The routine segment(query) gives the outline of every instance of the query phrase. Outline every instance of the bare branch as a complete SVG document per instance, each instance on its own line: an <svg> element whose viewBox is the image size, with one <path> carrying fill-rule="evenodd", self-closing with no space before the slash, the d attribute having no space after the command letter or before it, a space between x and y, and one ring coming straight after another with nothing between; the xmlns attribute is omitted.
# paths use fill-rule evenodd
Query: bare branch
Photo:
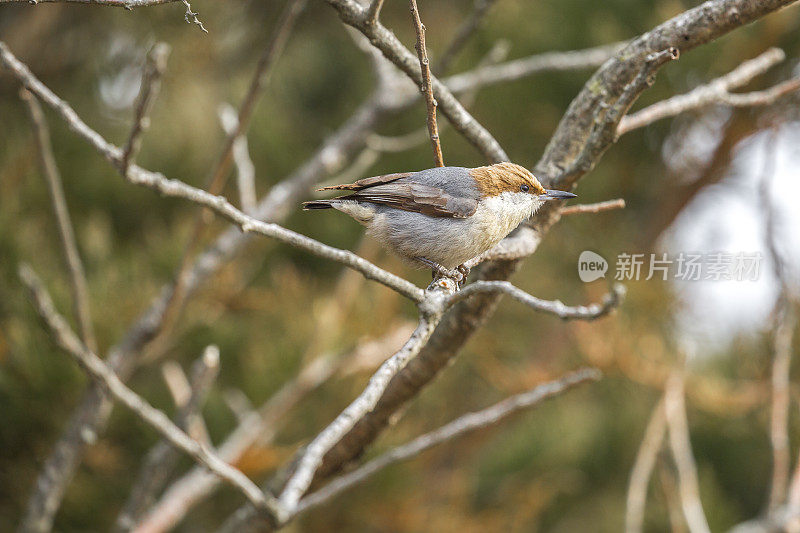
<svg viewBox="0 0 800 533"><path fill-rule="evenodd" d="M692 453L685 405L684 382L683 370L675 370L667 380L664 402L667 423L669 430L669 438L670 448L677 467L679 488L684 515L688 526L691 533L706 533L710 531L703 509L699 492L699 485L695 461Z"/></svg>
<svg viewBox="0 0 800 533"><path fill-rule="evenodd" d="M539 299L525 292L506 281L476 281L451 296L448 302L448 307L477 293L484 292L492 292L506 294L526 305L536 310L549 313L565 320L572 319L594 320L606 315L621 304L625 294L624 286L617 284L613 286L611 292L604 297L602 304L592 304L588 306L581 306L569 307L558 300L552 301Z"/></svg>
<svg viewBox="0 0 800 533"><path fill-rule="evenodd" d="M444 164L436 118L436 113L437 103L432 92L431 79L431 75L425 40L425 28L421 21L417 5L416 0L409 0L410 9L415 28L416 36L416 49L419 60L421 72L421 91L424 95L426 103L427 115L427 125L434 155L435 167L443 167Z"/></svg>
<svg viewBox="0 0 800 533"><path fill-rule="evenodd" d="M64 319L58 313L37 275L26 265L21 265L19 271L19 276L30 292L32 300L58 345L65 351L70 354L89 376L101 383L110 394L163 436L174 446L180 449L202 464L244 495L251 504L264 513L272 522L281 523L285 514L281 504L270 495L266 495L248 478L240 471L226 463L206 447L193 439L178 427L162 412L153 407L125 385L107 365L95 354L87 349L73 333Z"/></svg>
<svg viewBox="0 0 800 533"><path fill-rule="evenodd" d="M600 379L601 373L593 368L585 368L566 375L557 380L542 384L529 391L512 396L483 410L464 415L433 431L420 436L407 443L397 447L370 461L357 469L334 480L319 490L302 499L299 503L297 509L298 514L327 501L338 494L363 481L390 465L411 458L432 447L473 431L493 425L515 412L532 407L579 384Z"/></svg>
<svg viewBox="0 0 800 533"><path fill-rule="evenodd" d="M780 83L768 89L761 91L757 91L741 94L736 93L725 95L722 102L733 107L743 107L766 106L772 105L781 98L800 89L800 78L794 78Z"/></svg>
<svg viewBox="0 0 800 533"><path fill-rule="evenodd" d="M372 0L369 6L366 17L367 23L371 24L375 24L378 22L383 5L385 0Z"/></svg>
<svg viewBox="0 0 800 533"><path fill-rule="evenodd" d="M577 214L594 214L611 210L624 209L626 206L624 198L611 200L589 204L577 204L564 207L561 211L561 216L565 216Z"/></svg>
<svg viewBox="0 0 800 533"><path fill-rule="evenodd" d="M255 167L249 155L248 144L246 135L242 133L234 140L232 148L232 155L237 172L237 186L240 196L240 203L243 211L248 214L252 214L255 210L257 202L257 196L255 184ZM223 130L229 135L234 134L238 128L238 121L237 114L233 107L228 104L222 104L218 111Z"/></svg>
<svg viewBox="0 0 800 533"><path fill-rule="evenodd" d="M393 63L419 85L423 82L418 60L402 44L391 31L386 28L378 21L369 21L368 10L354 0L327 0L338 12L344 22L360 31ZM431 83L433 94L443 113L450 121L455 128L489 160L493 162L507 161L508 157L494 137L480 124L472 116L444 85L431 75Z"/></svg>
<svg viewBox="0 0 800 533"><path fill-rule="evenodd" d="M199 26L199 27L204 33L208 33L202 22L199 20L198 15L199 13L192 11L190 3L186 0L182 0L182 1L186 8L185 17L185 21L190 24L194 24Z"/></svg>
<svg viewBox="0 0 800 533"><path fill-rule="evenodd" d="M760 184L760 196L761 210L765 214L764 237L770 261L780 288L780 292L773 310L773 328L771 332L771 345L773 358L771 382L771 410L770 439L772 448L773 466L767 513L773 512L785 502L791 465L789 430L790 390L790 377L793 335L795 323L790 287L786 272L786 266L782 256L778 249L778 242L775 206L771 198L770 188L774 178L777 140L777 131L774 126L764 142L764 163ZM789 509L793 507L790 500Z"/></svg>
<svg viewBox="0 0 800 533"><path fill-rule="evenodd" d="M126 502L117 518L114 530L119 532L132 530L140 520L144 512L151 504L156 494L164 484L173 470L179 457L176 450L166 440L162 440L151 449L146 456ZM219 371L219 349L213 345L208 347L193 366L188 395L182 403L175 417L175 425L192 436L191 426L193 418L197 418L202 405Z"/></svg>
<svg viewBox="0 0 800 533"><path fill-rule="evenodd" d="M722 104L738 107L769 105L781 96L800 88L800 79L791 80L780 84L767 90L744 94L731 94L731 90L744 86L754 78L762 74L785 58L784 52L777 48L771 48L755 58L744 62L731 72L706 84L700 86L685 94L675 96L657 103L624 117L620 123L617 132L620 135L645 126L662 119L715 104Z"/></svg>
<svg viewBox="0 0 800 533"><path fill-rule="evenodd" d="M97 350L97 343L92 323L88 287L84 268L79 254L59 171L52 151L49 130L40 105L34 96L26 89L21 89L20 96L27 105L36 143L42 173L46 181L61 241L65 262L69 273L74 315L77 322L83 343L92 350Z"/></svg>
<svg viewBox="0 0 800 533"><path fill-rule="evenodd" d="M597 68L619 51L624 43L614 43L580 50L547 52L509 61L498 65L486 66L445 78L444 82L453 93L460 93L473 88L486 86L513 81L544 72L568 71L591 68Z"/></svg>
<svg viewBox="0 0 800 533"><path fill-rule="evenodd" d="M263 222L238 210L223 197L214 195L179 181L168 179L161 174L146 170L133 164L125 178L129 182L156 190L165 196L183 198L213 210L237 225L244 232L251 232L269 236L318 255L341 263L361 272L366 277L382 283L418 303L423 301L424 291L407 281L376 266L351 252L334 248L275 224ZM31 91L56 110L74 131L88 142L113 165L118 167L121 159L121 150L107 141L84 122L67 103L55 95L34 76L27 67L12 54L4 43L0 42L0 59Z"/></svg>
<svg viewBox="0 0 800 533"><path fill-rule="evenodd" d="M179 364L175 360L170 360L163 363L161 367L162 377L164 381L176 407L180 409L188 402L191 395L191 385L188 377Z"/></svg>
<svg viewBox="0 0 800 533"><path fill-rule="evenodd" d="M652 413L639 449L632 469L628 488L626 508L625 533L640 533L642 529L648 489L651 475L664 440L666 429L666 421L663 398L657 404Z"/></svg>
<svg viewBox="0 0 800 533"><path fill-rule="evenodd" d="M170 48L166 43L157 43L148 53L143 73L138 101L136 107L133 125L127 142L124 148L120 164L120 172L126 176L130 164L134 161L141 147L141 137L149 126L150 122L149 115L159 91L161 78L165 70Z"/></svg>

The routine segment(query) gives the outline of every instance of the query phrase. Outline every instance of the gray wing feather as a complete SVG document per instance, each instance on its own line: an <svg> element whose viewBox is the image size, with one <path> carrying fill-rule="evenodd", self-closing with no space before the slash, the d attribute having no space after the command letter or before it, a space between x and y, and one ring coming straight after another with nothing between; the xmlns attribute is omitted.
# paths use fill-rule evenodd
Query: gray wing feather
<svg viewBox="0 0 800 533"><path fill-rule="evenodd" d="M467 218L476 212L478 201L478 192L469 174L469 169L458 167L441 167L413 173L404 173L366 178L350 184L333 186L325 189L348 190L357 191L340 199L368 202L436 217Z"/></svg>

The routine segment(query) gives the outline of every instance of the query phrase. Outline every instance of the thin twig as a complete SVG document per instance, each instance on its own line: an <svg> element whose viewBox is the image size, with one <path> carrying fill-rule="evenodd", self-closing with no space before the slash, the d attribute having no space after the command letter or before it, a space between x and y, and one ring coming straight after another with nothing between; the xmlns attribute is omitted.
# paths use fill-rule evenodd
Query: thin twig
<svg viewBox="0 0 800 533"><path fill-rule="evenodd" d="M731 94L731 90L744 86L754 78L762 74L785 58L784 52L777 48L771 48L755 58L744 62L727 74L682 95L678 95L654 104L624 117L620 123L616 133L620 135L645 126L662 119L715 104L722 104L737 107L768 105L787 93L800 88L800 79L789 80L767 90L744 94Z"/></svg>
<svg viewBox="0 0 800 533"><path fill-rule="evenodd" d="M565 216L577 214L594 214L606 211L621 209L625 209L626 205L624 198L611 200L589 204L578 204L567 206L561 210L561 216Z"/></svg>
<svg viewBox="0 0 800 533"><path fill-rule="evenodd" d="M267 515L272 522L279 523L283 521L285 513L280 502L270 495L266 495L248 478L242 472L226 463L207 447L193 439L178 427L161 411L156 409L125 385L107 365L95 354L87 349L73 333L62 316L58 314L49 295L38 277L28 265L20 265L19 276L30 292L32 300L58 345L75 359L80 366L91 378L100 382L109 393L164 437L174 446L180 449L213 472L230 485L242 493L252 505Z"/></svg>
<svg viewBox="0 0 800 533"><path fill-rule="evenodd" d="M617 283L613 286L611 292L605 295L601 304L592 304L588 306L567 306L558 300L543 300L529 294L506 281L476 281L449 297L448 306L470 297L477 293L486 292L493 292L505 294L536 310L549 313L564 319L572 319L593 320L606 315L621 304L625 294L625 287Z"/></svg>
<svg viewBox="0 0 800 533"><path fill-rule="evenodd" d="M149 115L159 91L161 78L165 70L170 48L166 43L156 43L148 53L142 77L141 86L135 112L133 125L127 142L124 147L120 165L120 171L123 175L127 174L129 166L135 159L140 149L143 134L149 126L150 122Z"/></svg>
<svg viewBox="0 0 800 533"><path fill-rule="evenodd" d="M691 447L685 404L684 381L684 372L681 368L671 374L666 385L664 403L667 423L669 430L669 438L670 448L677 467L679 489L684 516L691 533L709 533L710 531L703 509L700 497L697 470Z"/></svg>
<svg viewBox="0 0 800 533"><path fill-rule="evenodd" d="M151 449L146 456L126 502L116 520L115 531L131 531L140 520L144 512L151 504L157 492L161 489L173 470L179 457L176 450L166 440L162 440ZM213 345L208 347L193 366L188 395L175 416L175 425L191 435L192 419L196 417L219 371L219 349Z"/></svg>
<svg viewBox="0 0 800 533"><path fill-rule="evenodd" d="M642 529L648 489L651 476L660 449L661 449L666 431L666 421L663 397L657 404L653 410L635 460L629 481L626 506L625 527L626 533L640 533Z"/></svg>
<svg viewBox="0 0 800 533"><path fill-rule="evenodd" d="M182 0L182 1L186 8L186 11L184 16L187 23L192 24L198 25L201 30L205 33L208 33L202 22L199 20L198 15L199 13L192 11L190 3L186 0Z"/></svg>
<svg viewBox="0 0 800 533"><path fill-rule="evenodd" d="M257 194L255 184L255 167L249 155L247 136L242 133L233 141L232 154L237 173L237 187L239 191L241 208L245 213L252 214L255 210L257 203ZM224 131L229 135L233 134L238 128L237 114L234 108L228 104L224 104L219 107L218 114Z"/></svg>
<svg viewBox="0 0 800 533"><path fill-rule="evenodd" d="M780 290L772 314L774 327L771 332L771 345L773 358L771 382L771 408L770 439L772 448L773 468L767 510L768 514L776 511L779 506L785 503L791 465L789 432L790 378L793 333L795 322L790 283L786 271L786 266L778 246L777 215L774 203L771 198L771 185L774 181L778 138L775 125L766 136L764 143L764 162L759 186L761 210L764 214L764 239L771 264Z"/></svg>
<svg viewBox="0 0 800 533"><path fill-rule="evenodd" d="M65 262L69 273L72 296L73 311L78 325L82 341L90 350L97 351L97 343L92 322L88 286L84 268L79 254L59 171L52 150L49 130L39 102L27 89L21 89L20 96L27 106L36 143L42 173L46 181L61 241Z"/></svg>
<svg viewBox="0 0 800 533"><path fill-rule="evenodd" d="M299 503L297 509L298 514L327 501L338 494L363 481L390 465L413 457L434 446L479 429L494 425L506 417L520 410L532 407L579 384L600 379L602 374L594 368L585 368L566 375L557 380L542 384L529 391L512 396L483 410L464 415L435 430L420 436L405 444L399 446L366 463L355 470L336 479L317 491L302 499Z"/></svg>
<svg viewBox="0 0 800 533"><path fill-rule="evenodd" d="M425 27L421 21L417 5L416 0L409 0L410 9L416 33L416 49L419 60L421 72L421 84L420 88L425 98L427 113L427 125L433 151L435 166L440 167L444 166L443 158L436 117L437 102L434 97L431 82L431 75L429 61L425 41Z"/></svg>
<svg viewBox="0 0 800 533"><path fill-rule="evenodd" d="M370 4L367 12L366 19L367 23L371 24L375 24L378 22L383 5L385 0L372 0Z"/></svg>
<svg viewBox="0 0 800 533"><path fill-rule="evenodd" d="M447 77L443 81L452 92L460 93L473 88L494 85L522 79L540 73L578 70L598 67L620 50L624 43L613 43L579 50L546 52L505 62L497 65L485 66Z"/></svg>

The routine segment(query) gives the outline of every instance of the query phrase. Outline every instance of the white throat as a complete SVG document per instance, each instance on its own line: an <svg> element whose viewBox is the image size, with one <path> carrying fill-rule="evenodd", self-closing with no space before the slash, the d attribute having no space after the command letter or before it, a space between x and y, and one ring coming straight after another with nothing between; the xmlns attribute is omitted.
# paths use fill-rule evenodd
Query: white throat
<svg viewBox="0 0 800 533"><path fill-rule="evenodd" d="M492 212L496 217L504 223L509 225L512 229L525 220L531 217L536 211L546 201L528 193L516 192L504 192L498 195L484 199L482 202L488 211Z"/></svg>

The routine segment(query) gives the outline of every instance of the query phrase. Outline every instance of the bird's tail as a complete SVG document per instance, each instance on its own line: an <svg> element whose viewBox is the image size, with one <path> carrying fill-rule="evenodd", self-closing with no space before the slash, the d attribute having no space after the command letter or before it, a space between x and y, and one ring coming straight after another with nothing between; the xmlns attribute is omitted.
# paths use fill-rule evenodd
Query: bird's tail
<svg viewBox="0 0 800 533"><path fill-rule="evenodd" d="M303 203L302 206L303 210L307 210L328 209L333 207L331 200L317 200L315 201L308 201Z"/></svg>

